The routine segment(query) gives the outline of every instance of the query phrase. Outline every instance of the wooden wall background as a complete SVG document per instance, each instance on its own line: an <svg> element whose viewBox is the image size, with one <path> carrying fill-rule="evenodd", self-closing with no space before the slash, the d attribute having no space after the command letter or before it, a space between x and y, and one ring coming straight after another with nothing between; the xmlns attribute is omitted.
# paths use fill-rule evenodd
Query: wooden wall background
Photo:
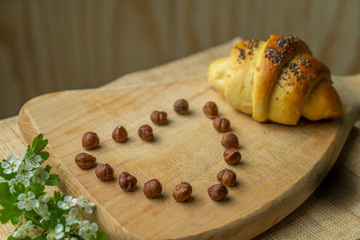
<svg viewBox="0 0 360 240"><path fill-rule="evenodd" d="M159 65L227 41L236 36L266 40L271 33L284 32L295 34L307 42L315 55L329 66L333 74L340 75L360 73L360 1L354 0L177 0L170 1L116 0L96 1L74 0L0 0L0 118L17 114L23 103L33 97L44 93L66 89L87 88L97 87L117 78L126 73Z"/></svg>

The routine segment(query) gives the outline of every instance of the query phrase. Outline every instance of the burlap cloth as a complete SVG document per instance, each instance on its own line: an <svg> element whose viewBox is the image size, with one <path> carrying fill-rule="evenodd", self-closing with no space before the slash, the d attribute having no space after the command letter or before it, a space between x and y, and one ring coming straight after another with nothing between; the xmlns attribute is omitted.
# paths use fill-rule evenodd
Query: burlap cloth
<svg viewBox="0 0 360 240"><path fill-rule="evenodd" d="M296 210L276 225L256 238L257 239L360 239L360 233L360 158L360 122L357 123L352 130L336 163L333 168L325 179L315 192ZM230 49L234 42L238 41L241 38L236 39L218 46L193 55L155 68L126 75L102 87L103 88L121 88L131 86L183 80L192 78L203 77L206 75L208 65L213 59L228 55ZM4 158L9 154L21 157L26 149L27 144L23 139L17 123L17 117L13 117L0 121L0 157ZM6 239L12 233L15 228L10 224L0 225L0 239ZM50 192L58 189L55 187L45 188Z"/></svg>

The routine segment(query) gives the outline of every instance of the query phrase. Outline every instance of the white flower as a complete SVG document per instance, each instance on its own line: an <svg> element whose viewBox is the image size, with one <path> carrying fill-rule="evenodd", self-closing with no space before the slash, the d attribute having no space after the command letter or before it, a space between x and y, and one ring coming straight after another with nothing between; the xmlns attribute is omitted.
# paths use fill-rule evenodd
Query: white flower
<svg viewBox="0 0 360 240"><path fill-rule="evenodd" d="M19 186L24 185L24 187L28 187L30 184L30 183L29 179L24 177L25 176L19 175L18 174L15 178L11 179L8 183L10 187L10 192L13 193L15 192L15 188L14 187L15 185Z"/></svg>
<svg viewBox="0 0 360 240"><path fill-rule="evenodd" d="M7 182L3 177L0 177L0 183Z"/></svg>
<svg viewBox="0 0 360 240"><path fill-rule="evenodd" d="M80 196L77 200L77 205L82 208L85 208L85 211L89 213L92 213L93 211L90 207L94 206L95 204L91 202L89 202L82 197L84 196Z"/></svg>
<svg viewBox="0 0 360 240"><path fill-rule="evenodd" d="M30 179L33 176L32 167L31 165L27 164L24 162L22 162L19 166L18 171L17 169L18 175L20 175Z"/></svg>
<svg viewBox="0 0 360 240"><path fill-rule="evenodd" d="M28 221L27 223L17 228L17 230L11 235L15 238L25 238L27 235L28 237L31 232L31 231L35 229L35 227L32 223L32 221Z"/></svg>
<svg viewBox="0 0 360 240"><path fill-rule="evenodd" d="M4 173L7 174L11 174L13 172L17 172L18 168L21 163L22 160L18 158L14 158L13 156L9 155L5 160L1 162L1 166L4 170Z"/></svg>
<svg viewBox="0 0 360 240"><path fill-rule="evenodd" d="M46 204L50 199L50 196L48 194L44 194L46 195L42 195L39 199L39 202L42 203Z"/></svg>
<svg viewBox="0 0 360 240"><path fill-rule="evenodd" d="M44 221L50 220L50 212L48 211L48 207L46 203L50 200L50 196L47 194L46 194L42 196L38 199L38 209L39 213L42 218L40 221L41 224Z"/></svg>
<svg viewBox="0 0 360 240"><path fill-rule="evenodd" d="M39 213L42 218L40 221L41 224L43 221L47 221L50 220L50 212L48 210L48 206L45 204L40 204L38 208Z"/></svg>
<svg viewBox="0 0 360 240"><path fill-rule="evenodd" d="M20 209L24 209L27 211L29 211L34 208L37 208L39 205L38 201L35 198L34 200L35 196L34 193L33 193L29 191L27 194L27 195L23 193L18 196L18 200L19 200L18 204L18 208Z"/></svg>
<svg viewBox="0 0 360 240"><path fill-rule="evenodd" d="M33 173L32 181L35 183L41 183L43 186L45 183L45 179L46 181L49 177L49 173L44 170L44 168L40 167L36 169Z"/></svg>
<svg viewBox="0 0 360 240"><path fill-rule="evenodd" d="M90 239L91 235L96 235L94 234L98 231L98 227L96 223L91 223L87 220L85 221L84 221L79 231L79 235L86 240Z"/></svg>
<svg viewBox="0 0 360 240"><path fill-rule="evenodd" d="M64 228L62 224L56 224L58 225L54 228L56 229L51 229L47 235L46 238L48 240L55 240L62 239L64 237L65 233L63 232Z"/></svg>
<svg viewBox="0 0 360 240"><path fill-rule="evenodd" d="M75 197L74 200L72 196L65 196L64 199L64 201L59 201L57 204L58 207L64 210L70 209L71 207L75 206L78 200Z"/></svg>
<svg viewBox="0 0 360 240"><path fill-rule="evenodd" d="M81 223L81 219L79 215L79 211L78 208L72 208L67 216L65 213L64 217L65 216L67 226L68 225L72 225L76 223L79 224Z"/></svg>
<svg viewBox="0 0 360 240"><path fill-rule="evenodd" d="M33 154L29 156L28 157L25 153L25 158L26 164L32 166L32 168L37 168L39 167L42 162L43 164L43 160L40 155L37 155Z"/></svg>
<svg viewBox="0 0 360 240"><path fill-rule="evenodd" d="M64 239L66 240L78 240L78 239L74 237L68 238L68 237Z"/></svg>

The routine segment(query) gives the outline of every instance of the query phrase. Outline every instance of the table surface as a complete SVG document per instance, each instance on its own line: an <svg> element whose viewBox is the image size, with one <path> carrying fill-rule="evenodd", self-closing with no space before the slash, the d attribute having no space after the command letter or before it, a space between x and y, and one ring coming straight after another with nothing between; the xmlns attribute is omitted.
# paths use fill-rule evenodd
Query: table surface
<svg viewBox="0 0 360 240"><path fill-rule="evenodd" d="M315 192L296 210L276 225L256 238L257 239L355 239L360 238L360 141L360 122L357 122L351 131L341 153L332 169L325 179ZM152 69L128 74L105 85L101 88L124 88L139 85L154 84L162 82L179 81L194 78L205 77L209 63L216 58L228 55L229 50L234 42L240 41L240 38L236 38L231 41L218 46L190 56ZM19 129L17 116L0 121L0 154L3 159L10 154L15 156L22 157L27 145ZM0 225L0 239L6 239L12 232L15 228L10 224ZM50 192L56 190L56 187L46 188Z"/></svg>

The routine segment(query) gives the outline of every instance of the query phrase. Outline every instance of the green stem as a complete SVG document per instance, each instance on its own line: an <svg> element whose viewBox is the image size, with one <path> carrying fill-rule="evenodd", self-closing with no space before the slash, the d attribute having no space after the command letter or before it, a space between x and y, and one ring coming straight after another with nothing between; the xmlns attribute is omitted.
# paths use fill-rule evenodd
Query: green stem
<svg viewBox="0 0 360 240"><path fill-rule="evenodd" d="M28 216L26 217L27 219L32 221L34 225L41 227L42 227L39 221L38 222L35 218Z"/></svg>

